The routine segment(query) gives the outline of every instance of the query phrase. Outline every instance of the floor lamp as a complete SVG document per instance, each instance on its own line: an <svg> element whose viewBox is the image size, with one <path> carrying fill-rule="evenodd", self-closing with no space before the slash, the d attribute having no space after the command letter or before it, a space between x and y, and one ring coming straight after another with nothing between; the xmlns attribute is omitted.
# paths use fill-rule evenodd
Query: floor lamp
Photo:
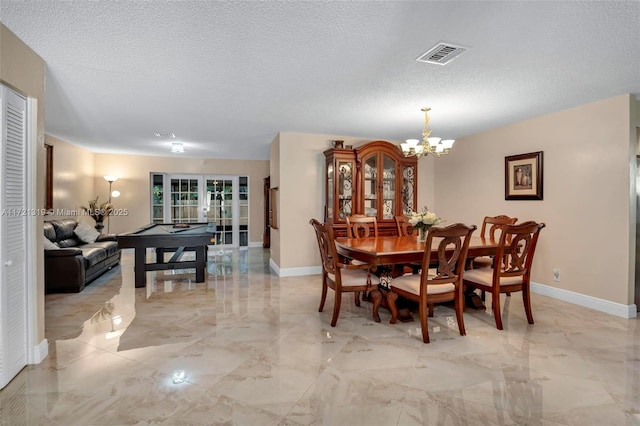
<svg viewBox="0 0 640 426"><path fill-rule="evenodd" d="M105 175L104 178L109 184L109 197L108 202L111 203L112 196L115 198L119 197L120 193L120 192L116 190L112 191L112 183L119 179L118 178L117 176L109 175ZM108 219L108 228L107 232L109 235L110 231L110 219Z"/></svg>

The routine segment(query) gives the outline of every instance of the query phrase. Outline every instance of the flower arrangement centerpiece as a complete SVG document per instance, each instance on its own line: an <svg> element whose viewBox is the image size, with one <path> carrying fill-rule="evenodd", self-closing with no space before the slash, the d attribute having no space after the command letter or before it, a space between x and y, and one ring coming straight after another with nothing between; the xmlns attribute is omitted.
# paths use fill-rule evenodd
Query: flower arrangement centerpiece
<svg viewBox="0 0 640 426"><path fill-rule="evenodd" d="M409 222L414 228L419 229L419 236L421 241L425 240L427 231L431 226L439 224L443 220L434 213L429 211L426 205L420 213L416 212L411 212L409 219Z"/></svg>
<svg viewBox="0 0 640 426"><path fill-rule="evenodd" d="M96 229L101 232L104 227L104 219L110 215L115 207L109 202L105 202L99 203L98 201L99 197L97 196L94 200L90 200L88 206L81 206L84 212L93 218L96 222Z"/></svg>

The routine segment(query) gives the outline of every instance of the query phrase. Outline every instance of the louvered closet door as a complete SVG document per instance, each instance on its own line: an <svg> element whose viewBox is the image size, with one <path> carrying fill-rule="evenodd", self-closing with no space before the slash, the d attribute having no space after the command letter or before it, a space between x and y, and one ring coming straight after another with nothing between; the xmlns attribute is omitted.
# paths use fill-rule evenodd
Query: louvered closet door
<svg viewBox="0 0 640 426"><path fill-rule="evenodd" d="M1 262L0 285L0 388L5 386L27 363L27 313L26 298L27 294L26 253L26 166L26 99L5 87L0 85L0 95L2 131L1 137L2 141L0 152L0 218L0 258Z"/></svg>

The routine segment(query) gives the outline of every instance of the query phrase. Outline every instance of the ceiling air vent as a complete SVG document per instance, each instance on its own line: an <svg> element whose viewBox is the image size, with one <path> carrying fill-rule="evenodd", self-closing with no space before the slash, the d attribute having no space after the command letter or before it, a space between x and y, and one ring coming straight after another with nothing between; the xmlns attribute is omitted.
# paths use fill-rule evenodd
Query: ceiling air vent
<svg viewBox="0 0 640 426"><path fill-rule="evenodd" d="M415 61L441 65L444 65L462 53L467 50L467 48L449 43L441 42L416 59Z"/></svg>

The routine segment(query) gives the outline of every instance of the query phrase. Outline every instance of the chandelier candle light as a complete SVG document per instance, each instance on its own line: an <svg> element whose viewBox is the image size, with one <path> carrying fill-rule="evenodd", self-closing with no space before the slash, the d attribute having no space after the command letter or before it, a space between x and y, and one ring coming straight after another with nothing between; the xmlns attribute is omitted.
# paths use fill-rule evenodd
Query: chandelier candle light
<svg viewBox="0 0 640 426"><path fill-rule="evenodd" d="M449 153L455 141L451 139L447 140L441 140L441 138L435 137L430 137L431 131L429 128L429 123L430 119L429 114L430 108L426 107L421 109L425 115L425 123L422 135L423 139L422 142L417 139L407 139L405 143L400 144L404 156L407 157L414 156L419 158L423 155L426 156L430 154L440 157Z"/></svg>

